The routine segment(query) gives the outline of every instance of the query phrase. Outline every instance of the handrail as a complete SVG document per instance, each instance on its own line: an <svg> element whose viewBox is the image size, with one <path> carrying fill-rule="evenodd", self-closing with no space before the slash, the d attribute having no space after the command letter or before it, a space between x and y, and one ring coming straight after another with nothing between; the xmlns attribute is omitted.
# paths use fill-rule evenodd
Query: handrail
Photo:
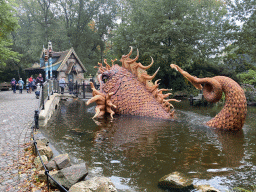
<svg viewBox="0 0 256 192"><path fill-rule="evenodd" d="M70 192L67 190L60 184L49 174L49 170L48 170L43 162L42 158L38 150L37 143L35 140L34 135L34 130L35 130L32 126L33 130L33 140L37 155L38 155L45 171L45 175L47 176L47 186L48 192L49 192L49 178L52 179L55 184L57 184L57 188L58 187L65 192Z"/></svg>
<svg viewBox="0 0 256 192"><path fill-rule="evenodd" d="M47 81L42 84L41 83L40 89L40 93L38 105L36 111L35 109L34 120L32 123L33 124L34 122L34 126L30 127L32 128L32 133L33 143L35 147L36 153L39 157L45 171L45 175L47 176L47 186L48 192L49 192L50 187L49 184L49 178L53 180L53 181L57 186L60 189L65 192L70 192L67 190L60 184L49 174L49 170L48 170L43 162L42 158L39 152L37 145L37 143L34 136L35 135L34 133L36 129L39 129L39 114L41 110L41 101L43 100L42 111L45 108L43 108L45 100L46 99L43 99L44 96L43 90L44 92L44 87L48 84L49 87L49 82Z"/></svg>

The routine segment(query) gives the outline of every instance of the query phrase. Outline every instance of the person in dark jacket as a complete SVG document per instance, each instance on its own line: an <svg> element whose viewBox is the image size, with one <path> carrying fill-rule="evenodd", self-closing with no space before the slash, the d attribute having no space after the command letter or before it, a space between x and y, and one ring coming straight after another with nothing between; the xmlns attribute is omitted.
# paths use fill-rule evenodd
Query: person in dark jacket
<svg viewBox="0 0 256 192"><path fill-rule="evenodd" d="M40 85L44 82L43 79L41 72L38 77L36 79L36 86L39 82L40 84Z"/></svg>
<svg viewBox="0 0 256 192"><path fill-rule="evenodd" d="M16 93L16 86L17 82L14 77L11 81L11 85L12 87L13 93Z"/></svg>
<svg viewBox="0 0 256 192"><path fill-rule="evenodd" d="M73 83L71 79L70 78L68 86L69 88L69 94L73 94Z"/></svg>

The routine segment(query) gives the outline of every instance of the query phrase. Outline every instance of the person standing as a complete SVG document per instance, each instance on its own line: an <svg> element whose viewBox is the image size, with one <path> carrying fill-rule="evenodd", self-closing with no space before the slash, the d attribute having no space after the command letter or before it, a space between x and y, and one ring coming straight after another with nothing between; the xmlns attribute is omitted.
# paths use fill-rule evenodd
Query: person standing
<svg viewBox="0 0 256 192"><path fill-rule="evenodd" d="M33 79L32 76L30 76L29 81L29 93L33 92L32 91L32 83Z"/></svg>
<svg viewBox="0 0 256 192"><path fill-rule="evenodd" d="M64 94L64 90L66 85L65 86L66 81L65 83L65 77L62 77L59 81L59 85L61 89L61 94Z"/></svg>
<svg viewBox="0 0 256 192"><path fill-rule="evenodd" d="M12 87L13 93L16 93L16 86L17 82L14 77L11 81L11 85Z"/></svg>
<svg viewBox="0 0 256 192"><path fill-rule="evenodd" d="M26 88L28 94L29 92L29 78L27 78L26 81Z"/></svg>
<svg viewBox="0 0 256 192"><path fill-rule="evenodd" d="M34 78L32 78L32 90L33 92L36 88L36 79Z"/></svg>
<svg viewBox="0 0 256 192"><path fill-rule="evenodd" d="M73 83L71 79L70 78L68 86L69 88L69 94L73 94Z"/></svg>
<svg viewBox="0 0 256 192"><path fill-rule="evenodd" d="M21 95L22 93L23 88L24 84L24 82L21 77L20 80L18 81L19 87L19 91Z"/></svg>
<svg viewBox="0 0 256 192"><path fill-rule="evenodd" d="M41 72L36 79L36 86L39 82L40 84L40 85L44 82L43 79Z"/></svg>

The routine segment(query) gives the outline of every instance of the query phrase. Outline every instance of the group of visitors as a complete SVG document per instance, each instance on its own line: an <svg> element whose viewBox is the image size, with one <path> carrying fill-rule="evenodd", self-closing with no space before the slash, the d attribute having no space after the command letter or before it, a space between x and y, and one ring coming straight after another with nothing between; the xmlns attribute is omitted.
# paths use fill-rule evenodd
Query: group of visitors
<svg viewBox="0 0 256 192"><path fill-rule="evenodd" d="M38 83L41 84L43 83L43 79L42 74L39 74L37 78L35 80L31 75L28 79L27 77L26 83L27 93L31 93L35 90ZM65 78L66 77L62 77L59 81L59 86L61 89L61 94L64 94L64 90L66 86L68 86L69 94L73 94L74 85L72 79L70 79L68 83L66 83ZM17 85L20 93L21 95L24 87L24 82L21 77L18 82L17 82L14 77L11 81L11 85L12 87L13 93L16 93Z"/></svg>
<svg viewBox="0 0 256 192"><path fill-rule="evenodd" d="M37 78L35 80L31 75L28 79L27 77L26 83L27 93L30 93L35 90L37 84L40 83L40 84L43 83L43 79L42 74L39 74ZM16 93L17 87L18 85L19 93L22 94L22 92L23 88L24 90L24 82L21 77L18 82L17 82L14 77L11 81L11 85L12 87L13 93Z"/></svg>
<svg viewBox="0 0 256 192"><path fill-rule="evenodd" d="M64 94L64 90L66 86L66 84L65 77L62 77L59 81L59 85L61 89L61 94ZM73 94L73 86L74 88L72 80L70 79L68 83L69 93L69 94Z"/></svg>
<svg viewBox="0 0 256 192"><path fill-rule="evenodd" d="M14 79L16 78L14 78L11 80L11 84L13 92L14 93L16 93L16 88L18 84L20 94L22 94L22 93L24 82L21 77L18 82Z"/></svg>

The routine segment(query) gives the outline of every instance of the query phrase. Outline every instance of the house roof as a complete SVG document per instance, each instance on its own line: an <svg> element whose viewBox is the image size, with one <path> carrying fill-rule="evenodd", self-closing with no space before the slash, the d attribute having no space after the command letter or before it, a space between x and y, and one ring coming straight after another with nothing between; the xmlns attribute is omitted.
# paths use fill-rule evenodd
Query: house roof
<svg viewBox="0 0 256 192"><path fill-rule="evenodd" d="M60 71L68 59L71 55L71 54L75 54L74 55L78 62L81 67L84 71L85 72L87 71L81 61L78 57L73 48L73 46L71 49L61 52L52 52L52 57L54 58L58 58L56 62L51 66L54 66L60 64L60 65L57 70L58 71ZM40 58L42 58L44 54L44 50L42 50ZM44 69L47 67L42 67L42 69ZM48 53L49 55L49 52L47 49Z"/></svg>
<svg viewBox="0 0 256 192"><path fill-rule="evenodd" d="M74 64L74 62L70 62L65 73L68 74L69 74Z"/></svg>

